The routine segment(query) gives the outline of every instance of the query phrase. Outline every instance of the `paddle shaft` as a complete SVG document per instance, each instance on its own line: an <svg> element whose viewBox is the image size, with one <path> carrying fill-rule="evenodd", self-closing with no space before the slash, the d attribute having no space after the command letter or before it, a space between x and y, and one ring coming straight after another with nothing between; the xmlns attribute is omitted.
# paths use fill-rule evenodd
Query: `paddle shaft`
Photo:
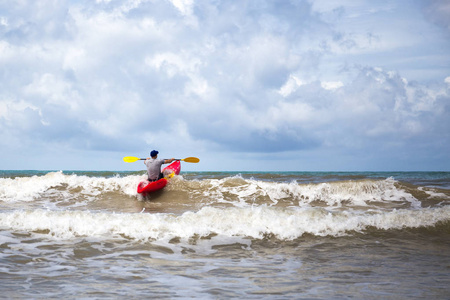
<svg viewBox="0 0 450 300"><path fill-rule="evenodd" d="M129 156L123 158L124 161L129 163L138 161L139 160L146 160L146 158L131 157ZM200 160L198 158L194 157L188 157L184 159L177 159L175 160L183 161L191 163L198 163Z"/></svg>

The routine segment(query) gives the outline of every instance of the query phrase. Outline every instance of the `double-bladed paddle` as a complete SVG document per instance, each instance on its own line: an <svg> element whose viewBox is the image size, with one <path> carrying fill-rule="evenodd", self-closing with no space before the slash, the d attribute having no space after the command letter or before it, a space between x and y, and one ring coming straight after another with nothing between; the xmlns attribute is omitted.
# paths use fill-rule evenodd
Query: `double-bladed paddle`
<svg viewBox="0 0 450 300"><path fill-rule="evenodd" d="M141 158L129 156L123 158L124 162L130 163L135 162L139 160L146 160L146 158ZM190 163L198 163L200 161L199 158L193 157L188 157L184 159L175 159L178 160Z"/></svg>

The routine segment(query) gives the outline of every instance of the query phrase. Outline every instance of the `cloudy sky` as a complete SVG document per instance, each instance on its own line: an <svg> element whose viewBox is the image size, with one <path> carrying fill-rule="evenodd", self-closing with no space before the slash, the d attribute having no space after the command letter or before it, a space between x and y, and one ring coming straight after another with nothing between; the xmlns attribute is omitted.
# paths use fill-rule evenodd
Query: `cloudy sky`
<svg viewBox="0 0 450 300"><path fill-rule="evenodd" d="M417 0L382 1L362 0L235 0L198 1L194 0L20 0L14 1L0 0L0 169L79 170L144 170L143 163L125 164L122 156L147 157L152 149L159 149L161 158L197 156L201 164L184 164L182 169L190 171L335 171L450 170L450 2Z"/></svg>

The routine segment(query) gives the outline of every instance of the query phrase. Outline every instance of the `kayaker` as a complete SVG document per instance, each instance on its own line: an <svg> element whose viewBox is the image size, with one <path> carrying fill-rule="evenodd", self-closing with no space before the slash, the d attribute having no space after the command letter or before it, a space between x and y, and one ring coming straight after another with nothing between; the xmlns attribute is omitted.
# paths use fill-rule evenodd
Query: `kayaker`
<svg viewBox="0 0 450 300"><path fill-rule="evenodd" d="M157 157L159 152L153 149L150 153L151 158L147 158L144 162L147 168L148 176L148 180L151 181L155 181L160 179L164 177L163 173L161 173L161 165L173 162L175 160L174 158L168 159L157 159Z"/></svg>

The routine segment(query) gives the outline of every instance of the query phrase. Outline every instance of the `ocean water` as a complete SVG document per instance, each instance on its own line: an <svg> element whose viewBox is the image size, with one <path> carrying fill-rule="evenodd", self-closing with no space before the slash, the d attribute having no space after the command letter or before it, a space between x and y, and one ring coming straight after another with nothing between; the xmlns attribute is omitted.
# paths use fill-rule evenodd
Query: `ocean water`
<svg viewBox="0 0 450 300"><path fill-rule="evenodd" d="M3 298L113 298L286 299L450 299L450 172L272 172L268 173L232 172L188 172L174 177L164 190L144 198L136 193L136 185L145 178L145 172L10 171L0 171L0 288Z"/></svg>

